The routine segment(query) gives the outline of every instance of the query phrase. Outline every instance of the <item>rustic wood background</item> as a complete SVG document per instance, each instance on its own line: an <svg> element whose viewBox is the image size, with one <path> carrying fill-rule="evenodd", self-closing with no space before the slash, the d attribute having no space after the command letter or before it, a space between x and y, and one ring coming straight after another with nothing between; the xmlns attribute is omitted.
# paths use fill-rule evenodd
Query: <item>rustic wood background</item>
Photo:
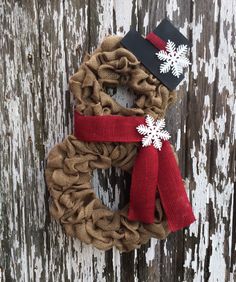
<svg viewBox="0 0 236 282"><path fill-rule="evenodd" d="M180 281L236 281L236 194L234 188L235 140L236 44L235 22L236 0L197 0L150 0L146 1L134 0L66 0L60 1L24 0L20 1L0 0L0 51L1 55L0 74L0 152L1 156L0 163L0 281L122 281L126 282L139 281L171 282ZM73 99L68 91L68 79L78 68L85 53L94 49L106 34L125 34L131 26L137 29L144 35L153 29L166 15L193 43L191 55L192 64L184 82L178 89L179 102L168 112L168 127L179 156L182 173L188 185L188 191L197 220L191 227L170 235L166 241L151 240L149 244L136 251L126 254L121 254L115 250L103 252L66 237L58 223L51 219L48 212L48 195L44 180L45 159L50 149L71 132ZM112 169L108 171L99 171L94 177L94 182L98 187L97 192L104 202L112 208L117 208L119 203L124 197L124 190L130 180L122 172ZM130 105L125 90L119 88L113 97L124 104Z"/></svg>

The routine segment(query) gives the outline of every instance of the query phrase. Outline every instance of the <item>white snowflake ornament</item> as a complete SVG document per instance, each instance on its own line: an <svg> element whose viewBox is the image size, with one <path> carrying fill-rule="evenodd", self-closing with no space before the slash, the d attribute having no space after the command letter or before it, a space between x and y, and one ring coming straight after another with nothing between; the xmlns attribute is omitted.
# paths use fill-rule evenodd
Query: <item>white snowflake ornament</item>
<svg viewBox="0 0 236 282"><path fill-rule="evenodd" d="M162 145L162 141L160 140L167 140L170 138L170 134L166 131L162 129L165 127L165 120L163 119L158 120L154 121L154 118L149 115L147 115L145 119L146 125L142 124L138 126L136 128L139 133L144 136L142 139L142 147L146 147L152 144L156 149L161 150Z"/></svg>
<svg viewBox="0 0 236 282"><path fill-rule="evenodd" d="M189 60L186 56L188 49L187 45L179 45L176 49L175 43L170 40L168 40L166 46L166 51L162 50L157 53L156 54L159 59L165 62L160 65L160 73L166 73L170 71L171 69L172 74L178 78L183 72L183 68L186 67L191 64Z"/></svg>

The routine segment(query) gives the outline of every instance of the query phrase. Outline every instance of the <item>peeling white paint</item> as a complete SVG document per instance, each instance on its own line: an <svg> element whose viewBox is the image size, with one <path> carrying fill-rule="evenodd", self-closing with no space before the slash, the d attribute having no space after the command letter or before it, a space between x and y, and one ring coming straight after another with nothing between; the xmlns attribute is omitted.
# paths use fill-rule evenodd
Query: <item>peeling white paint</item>
<svg viewBox="0 0 236 282"><path fill-rule="evenodd" d="M212 243L212 248L213 252L212 253L209 267L210 271L210 274L209 281L224 281L225 279L225 272L221 270L227 269L226 268L224 253L224 249L222 249L222 242L224 242L225 238L225 228L224 223L220 225L219 224L215 234L213 234L210 238L210 239Z"/></svg>
<svg viewBox="0 0 236 282"><path fill-rule="evenodd" d="M114 0L115 19L116 21L117 31L117 35L123 35L129 31L130 29L132 13L133 5L133 0L119 1L121 0ZM137 13L137 7L135 7L135 13Z"/></svg>
<svg viewBox="0 0 236 282"><path fill-rule="evenodd" d="M208 79L209 84L210 84L214 83L215 79L216 72L217 60L214 54L215 52L215 44L213 36L211 35L208 45L208 49L206 46L205 58L204 56L202 63L204 66L204 71L205 75ZM206 53L208 50L208 56Z"/></svg>
<svg viewBox="0 0 236 282"><path fill-rule="evenodd" d="M192 59L192 63L191 67L193 74L193 78L196 79L197 79L198 75L198 72L201 70L203 63L204 58L201 56L200 58L200 51L202 54L202 50L199 50L199 48L201 40L201 36L203 32L203 16L201 15L198 16L199 20L197 22L196 19L196 14L195 7L194 5L193 12L193 22L191 27L192 31L192 36L194 39L194 43L191 49Z"/></svg>
<svg viewBox="0 0 236 282"><path fill-rule="evenodd" d="M179 15L180 11L180 9L178 5L177 0L169 0L167 1L166 2L166 9L167 15L170 20L173 20L173 17L176 12L177 12L177 15Z"/></svg>
<svg viewBox="0 0 236 282"><path fill-rule="evenodd" d="M146 264L149 266L151 266L154 259L155 259L156 255L156 250L155 248L158 242L157 239L152 238L150 241L150 246L147 251L145 255L146 257Z"/></svg>
<svg viewBox="0 0 236 282"><path fill-rule="evenodd" d="M181 143L181 129L178 129L177 134L177 136L176 141L177 139L176 144L176 151L177 153L180 149L181 147L180 141Z"/></svg>
<svg viewBox="0 0 236 282"><path fill-rule="evenodd" d="M145 35L147 35L147 30L149 22L149 14L148 10L145 14L143 21L143 25L145 29Z"/></svg>
<svg viewBox="0 0 236 282"><path fill-rule="evenodd" d="M232 248L232 230L227 230L225 222L231 214L230 222L232 225L233 201L234 188L233 181L229 176L230 170L230 148L232 140L225 136L226 127L234 128L225 111L225 105L222 105L222 109L216 115L216 119L212 121L210 96L205 96L202 118L202 126L200 130L200 147L193 141L191 152L194 182L196 186L192 193L192 203L197 221L189 227L190 237L200 238L198 243L199 247L199 252L196 245L194 255L191 248L186 250L185 268L191 268L194 272L194 282L202 281L204 274L206 250L211 244L212 252L209 263L209 281L225 281L228 271L226 265L226 258L231 256ZM219 53L216 58L215 53L216 44L214 37L211 35L204 49L203 56L197 59L198 49L198 44L202 39L204 34L203 21L206 21L201 16L196 19L194 10L194 16L192 29L194 42L192 51L193 57L193 64L192 69L195 79L197 79L199 71L204 71L204 75L208 80L209 85L215 83L216 75L218 71L217 83L217 92L212 95L222 95L229 91L228 99L225 99L228 107L231 113L235 113L235 102L233 96L234 90L232 77L235 77L235 64L231 63L233 59L233 47L229 40L233 28L233 1L224 3L219 8L217 0L214 3L215 19L218 18L220 8L220 30ZM209 152L206 146L210 139L215 143L216 150L212 165L216 172L210 184L207 169L209 162L207 156ZM209 229L209 220L208 215L209 203L214 213L214 221L217 222L215 230ZM229 248L225 249L225 240L229 241ZM231 235L226 239L226 231ZM225 70L231 70L231 74ZM226 35L223 30L226 30Z"/></svg>
<svg viewBox="0 0 236 282"><path fill-rule="evenodd" d="M115 281L121 281L121 256L120 254L114 246L113 248L113 269L115 276Z"/></svg>
<svg viewBox="0 0 236 282"><path fill-rule="evenodd" d="M113 33L113 16L112 18L113 12L113 1L101 0L100 1L100 5L98 8L98 14L99 22L100 26L98 26L98 37L99 41L97 42L101 42L104 37L108 35Z"/></svg>

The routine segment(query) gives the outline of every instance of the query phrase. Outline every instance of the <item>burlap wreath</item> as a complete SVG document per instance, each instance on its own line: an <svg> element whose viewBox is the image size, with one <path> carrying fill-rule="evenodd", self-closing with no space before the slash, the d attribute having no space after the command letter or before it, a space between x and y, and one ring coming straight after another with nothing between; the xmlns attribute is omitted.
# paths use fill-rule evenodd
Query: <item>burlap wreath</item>
<svg viewBox="0 0 236 282"><path fill-rule="evenodd" d="M91 185L92 171L97 168L107 169L113 166L131 172L139 143L91 143L79 141L71 134L62 143L58 144L50 151L47 162L46 175L47 184L51 197L50 211L53 217L60 221L68 235L75 237L88 244L93 244L97 249L107 250L115 246L121 251L127 252L139 247L144 244L152 237L160 239L166 238L169 232L166 219L157 193L155 222L151 224L143 224L139 222L132 222L127 219L128 206L119 211L111 211L97 197ZM76 110L85 115L118 115L131 116L135 115L142 116L148 114L156 118L164 117L167 108L175 99L175 93L171 92L143 67L133 54L119 44L122 37L111 36L104 39L100 47L91 56L87 55L83 63L76 74L70 78L70 89L76 99ZM137 98L133 107L128 109L120 105L107 94L105 87L115 87L119 85L124 85L133 90Z"/></svg>

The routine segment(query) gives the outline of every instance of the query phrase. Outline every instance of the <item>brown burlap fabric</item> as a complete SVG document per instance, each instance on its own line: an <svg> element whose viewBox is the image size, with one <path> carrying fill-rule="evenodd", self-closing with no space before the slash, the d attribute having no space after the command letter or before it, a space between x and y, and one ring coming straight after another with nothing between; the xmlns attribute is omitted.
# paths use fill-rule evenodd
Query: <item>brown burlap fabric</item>
<svg viewBox="0 0 236 282"><path fill-rule="evenodd" d="M51 198L50 212L64 227L67 234L78 238L83 242L93 245L102 250L107 250L115 246L121 251L129 251L139 247L152 237L162 239L166 237L169 232L158 194L156 200L155 222L151 224L143 224L139 222L132 222L127 219L128 206L118 211L110 211L97 197L91 185L92 171L97 168L107 169L113 166L131 172L139 144L135 143L95 143L81 142L71 134L61 143L55 146L49 154L47 162L46 179ZM128 116L149 114L155 118L164 116L167 108L175 99L175 93L170 91L164 86L143 67L133 54L120 45L121 38L117 36L106 37L101 46L91 56L87 55L83 63L76 74L70 78L70 89L76 99L76 110L85 115L119 115ZM131 89L137 97L133 107L128 109L120 105L106 93L106 86L117 86L124 85Z"/></svg>

